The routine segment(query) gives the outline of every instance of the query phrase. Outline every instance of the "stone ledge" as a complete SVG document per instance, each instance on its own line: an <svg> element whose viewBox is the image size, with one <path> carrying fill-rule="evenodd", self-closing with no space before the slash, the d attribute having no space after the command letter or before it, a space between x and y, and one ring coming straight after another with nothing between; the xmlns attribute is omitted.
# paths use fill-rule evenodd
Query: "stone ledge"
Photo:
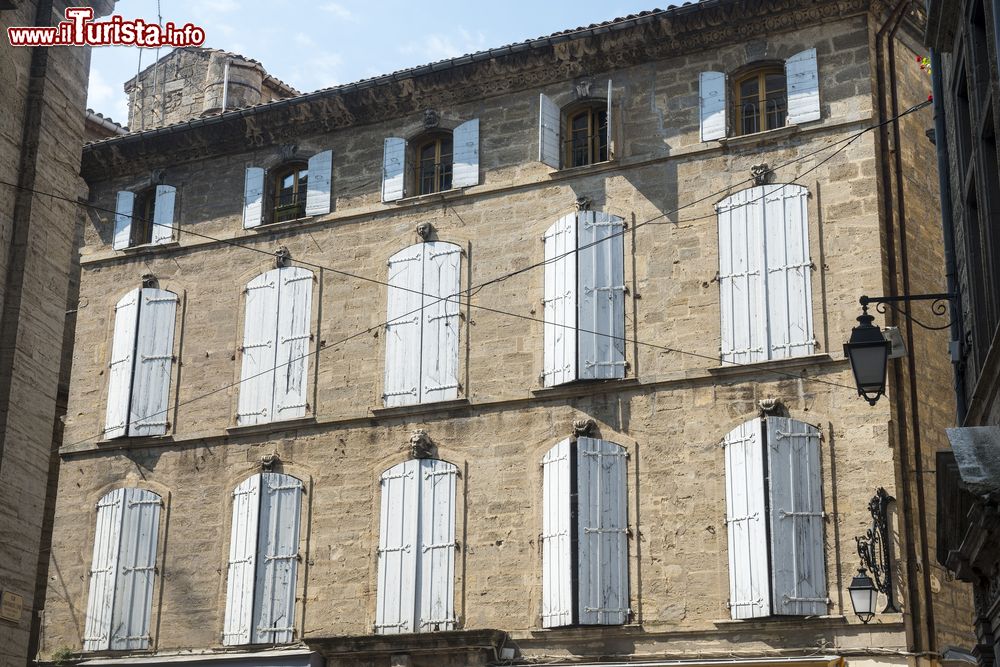
<svg viewBox="0 0 1000 667"><path fill-rule="evenodd" d="M229 426L225 429L227 434L235 436L246 434L254 434L293 429L303 426L309 426L317 424L315 414L304 417L243 426Z"/></svg>
<svg viewBox="0 0 1000 667"><path fill-rule="evenodd" d="M402 406L375 408L374 407L369 409L373 416L380 417L407 416L438 412L448 412L471 407L472 404L467 397L458 399Z"/></svg>
<svg viewBox="0 0 1000 667"><path fill-rule="evenodd" d="M328 659L334 659L350 656L352 660L382 656L412 654L426 656L458 655L471 662L461 664L477 665L491 663L508 637L505 631L490 629L478 630L461 630L407 634L373 635L345 637L333 637L305 638L304 642L311 649L318 652Z"/></svg>
<svg viewBox="0 0 1000 667"><path fill-rule="evenodd" d="M757 362L732 364L709 368L707 370L712 376L724 376L739 375L747 373L766 373L772 371L778 371L789 368L806 367L812 365L838 363L847 363L847 359L835 359L825 352L816 354Z"/></svg>
<svg viewBox="0 0 1000 667"><path fill-rule="evenodd" d="M604 393L609 389L615 392L638 386L642 384L638 378L632 377L628 378L596 380L579 380L569 384L530 390L533 397L541 398L556 398L582 396Z"/></svg>

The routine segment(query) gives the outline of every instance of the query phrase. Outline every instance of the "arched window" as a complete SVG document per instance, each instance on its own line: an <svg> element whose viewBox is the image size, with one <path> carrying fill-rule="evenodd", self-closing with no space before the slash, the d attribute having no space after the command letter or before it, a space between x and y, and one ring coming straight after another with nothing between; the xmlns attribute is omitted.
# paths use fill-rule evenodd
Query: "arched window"
<svg viewBox="0 0 1000 667"><path fill-rule="evenodd" d="M462 123L451 131L440 129L429 131L411 140L398 137L387 137L384 141L382 180L382 202L396 201L406 196L423 195L477 185L479 181L479 119L472 119Z"/></svg>
<svg viewBox="0 0 1000 667"><path fill-rule="evenodd" d="M307 165L302 162L285 166L275 171L273 179L273 203L272 222L279 222L301 218L305 216L306 200L308 189L309 170Z"/></svg>
<svg viewBox="0 0 1000 667"><path fill-rule="evenodd" d="M566 113L564 140L564 163L566 167L576 167L608 161L608 111L606 101L572 109Z"/></svg>
<svg viewBox="0 0 1000 667"><path fill-rule="evenodd" d="M413 154L415 194L420 195L448 190L452 188L453 150L453 139L451 133L439 132L431 135L427 135L413 142L414 150Z"/></svg>
<svg viewBox="0 0 1000 667"><path fill-rule="evenodd" d="M261 167L251 166L246 167L245 174L243 216L244 229L253 229L265 224L299 219L308 216L324 215L332 211L332 150L324 150L308 158L308 163L301 160L284 163L275 168L267 170Z"/></svg>
<svg viewBox="0 0 1000 667"><path fill-rule="evenodd" d="M787 91L785 70L782 65L755 68L734 80L734 101L736 134L741 135L776 129L785 125L787 112Z"/></svg>
<svg viewBox="0 0 1000 667"><path fill-rule="evenodd" d="M174 240L174 211L176 195L176 188L168 185L155 185L136 192L125 190L117 192L113 248L117 250L148 244L161 244Z"/></svg>

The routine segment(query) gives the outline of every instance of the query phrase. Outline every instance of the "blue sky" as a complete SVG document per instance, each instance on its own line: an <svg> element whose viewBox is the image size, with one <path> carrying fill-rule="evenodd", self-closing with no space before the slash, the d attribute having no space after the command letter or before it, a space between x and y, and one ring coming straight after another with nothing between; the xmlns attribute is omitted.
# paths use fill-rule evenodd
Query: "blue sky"
<svg viewBox="0 0 1000 667"><path fill-rule="evenodd" d="M353 81L405 68L655 8L648 2L581 0L558 2L511 0L504 2L462 2L451 0L424 2L343 0L311 2L284 0L257 2L230 0L201 0L197 2L160 0L162 20L182 24L191 22L206 29L206 46L228 50L260 61L269 73L303 92ZM124 124L128 113L122 83L134 76L140 64L144 68L157 59L155 50L126 47L93 48L88 106ZM157 0L118 0L116 13L128 19L157 20Z"/></svg>

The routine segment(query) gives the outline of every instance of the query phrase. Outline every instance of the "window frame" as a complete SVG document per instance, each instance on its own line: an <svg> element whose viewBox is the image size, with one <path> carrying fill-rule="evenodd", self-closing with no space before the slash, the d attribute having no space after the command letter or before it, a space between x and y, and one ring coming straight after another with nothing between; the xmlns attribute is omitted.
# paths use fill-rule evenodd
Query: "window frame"
<svg viewBox="0 0 1000 667"><path fill-rule="evenodd" d="M764 62L758 62L736 73L731 78L731 88L733 96L733 114L735 118L733 136L745 136L782 128L788 125L788 82L784 63ZM784 101L782 120L780 124L769 128L767 119L770 114L765 108L770 98L766 85L768 76L780 75L784 86L777 92L781 93ZM742 92L743 83L757 79L757 92L754 103L756 104L758 129L748 132L744 126L744 116L742 112L742 107L745 101ZM765 109L764 115L759 112L762 105Z"/></svg>
<svg viewBox="0 0 1000 667"><path fill-rule="evenodd" d="M583 101L569 105L562 110L561 158L564 169L594 165L610 161L611 150L609 134L608 100L596 98ZM586 114L587 129L586 158L578 163L575 158L577 157L573 125L575 120ZM603 113L603 124L600 122Z"/></svg>
<svg viewBox="0 0 1000 667"><path fill-rule="evenodd" d="M299 160L284 163L271 171L270 179L269 196L266 219L262 221L263 225L295 221L307 217L306 210L308 191L309 166L307 162ZM294 176L292 192L293 200L291 204L281 205L282 182L289 176ZM283 217L283 210L291 211L295 214L290 217ZM306 172L305 185L302 184L302 172Z"/></svg>
<svg viewBox="0 0 1000 667"><path fill-rule="evenodd" d="M438 129L420 135L408 142L408 148L411 152L411 167L408 176L412 181L414 196L433 194L451 190L453 181L455 151L453 131ZM421 157L424 150L430 146L434 146L434 156L432 165L434 172L431 178L432 185L430 189L424 189L425 179L423 172L423 161ZM446 143L450 145L450 152L445 152Z"/></svg>

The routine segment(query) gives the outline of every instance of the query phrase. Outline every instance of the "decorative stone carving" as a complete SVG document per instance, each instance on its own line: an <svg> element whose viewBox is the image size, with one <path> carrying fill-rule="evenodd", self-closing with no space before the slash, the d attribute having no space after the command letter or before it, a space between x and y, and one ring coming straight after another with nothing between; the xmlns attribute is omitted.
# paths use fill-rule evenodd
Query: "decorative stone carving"
<svg viewBox="0 0 1000 667"><path fill-rule="evenodd" d="M597 425L595 420L590 418L582 419L574 420L572 424L574 435L578 437L592 435L597 430Z"/></svg>
<svg viewBox="0 0 1000 667"><path fill-rule="evenodd" d="M575 204L578 211L585 211L590 210L592 205L592 201L590 197L586 196L579 196L576 200Z"/></svg>
<svg viewBox="0 0 1000 667"><path fill-rule="evenodd" d="M416 230L417 235L424 241L428 241L434 229L432 224L425 222L417 225Z"/></svg>
<svg viewBox="0 0 1000 667"><path fill-rule="evenodd" d="M412 432L410 439L410 454L412 458L422 459L429 458L433 458L436 446L424 430L419 429Z"/></svg>
<svg viewBox="0 0 1000 667"><path fill-rule="evenodd" d="M274 253L275 259L275 264L276 268L286 267L291 259L291 254L286 246L279 246Z"/></svg>
<svg viewBox="0 0 1000 667"><path fill-rule="evenodd" d="M294 144L283 144L280 149L280 153L281 161L285 162L289 161L293 159L298 150L298 146Z"/></svg>
<svg viewBox="0 0 1000 667"><path fill-rule="evenodd" d="M158 288L158 279L154 274L150 273L146 273L141 276L141 283L143 288Z"/></svg>
<svg viewBox="0 0 1000 667"><path fill-rule="evenodd" d="M759 186L769 184L774 176L774 172L769 167L767 163L760 163L762 164L753 165L750 170L751 177L753 178L755 185Z"/></svg>
<svg viewBox="0 0 1000 667"><path fill-rule="evenodd" d="M424 112L423 123L425 128L429 129L438 127L440 120L438 113L432 109L426 109Z"/></svg>
<svg viewBox="0 0 1000 667"><path fill-rule="evenodd" d="M767 415L776 415L782 405L778 399L770 398L758 400L758 404L761 411L762 412Z"/></svg>
<svg viewBox="0 0 1000 667"><path fill-rule="evenodd" d="M280 463L280 456L276 453L267 454L261 457L260 462L262 470L266 472L269 472L273 470L276 464Z"/></svg>
<svg viewBox="0 0 1000 667"><path fill-rule="evenodd" d="M575 87L576 97L579 99L589 98L591 94L591 89L593 85L593 80L589 78L581 78L575 82Z"/></svg>

